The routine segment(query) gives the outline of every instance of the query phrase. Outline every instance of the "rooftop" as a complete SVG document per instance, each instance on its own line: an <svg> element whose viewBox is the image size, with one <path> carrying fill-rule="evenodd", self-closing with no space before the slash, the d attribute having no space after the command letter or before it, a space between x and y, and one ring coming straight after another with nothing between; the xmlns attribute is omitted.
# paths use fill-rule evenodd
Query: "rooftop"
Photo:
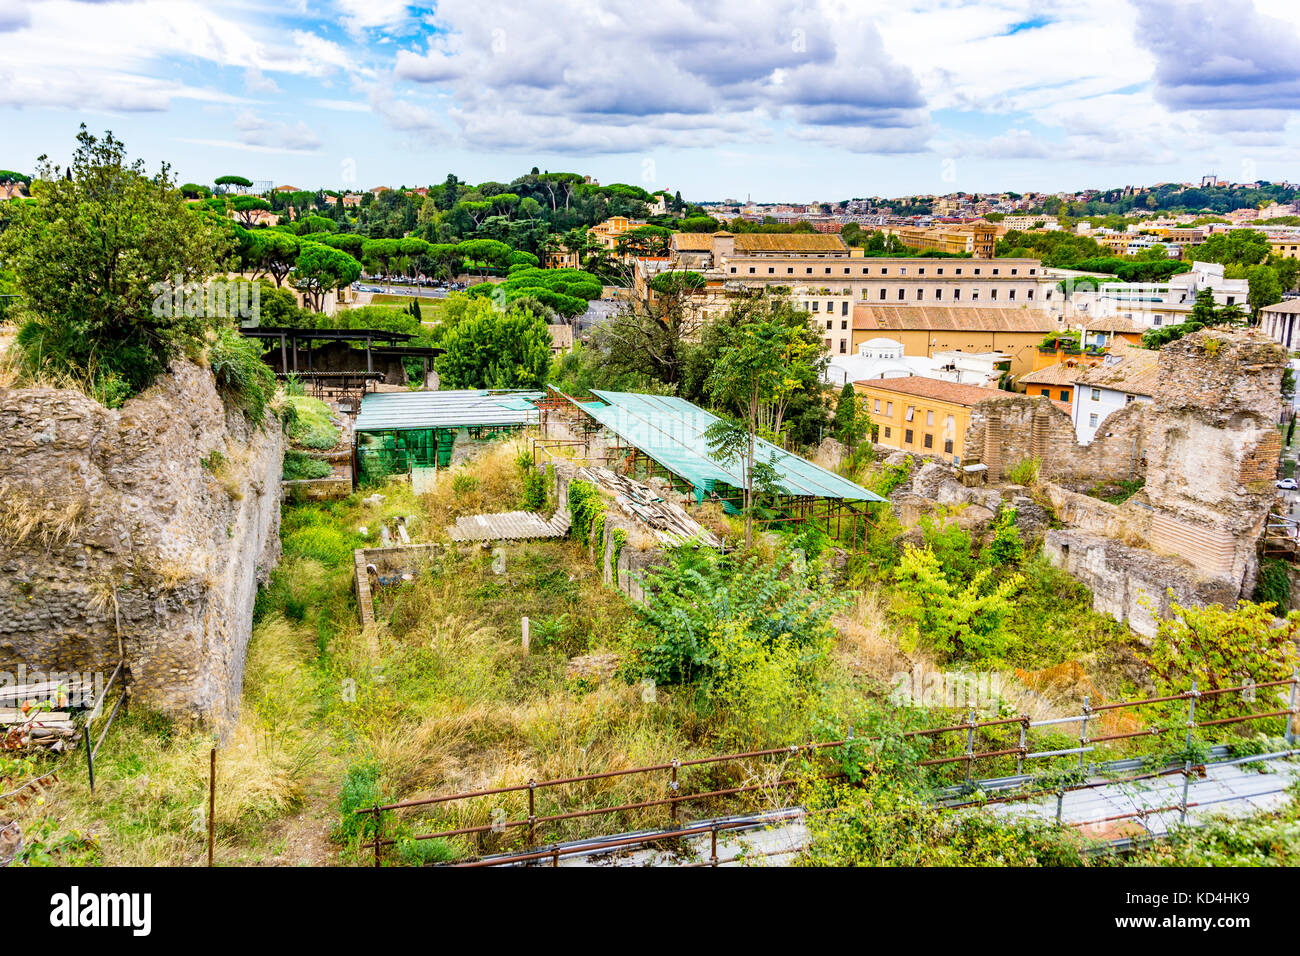
<svg viewBox="0 0 1300 956"><path fill-rule="evenodd" d="M1023 308L941 307L856 305L853 314L854 331L899 330L1020 332L1045 333L1060 329L1058 321L1046 312Z"/></svg>
<svg viewBox="0 0 1300 956"><path fill-rule="evenodd" d="M1079 365L1069 365L1059 362L1023 376L1018 380L1022 384L1029 384L1053 386L1060 385L1073 385L1089 368Z"/></svg>
<svg viewBox="0 0 1300 956"><path fill-rule="evenodd" d="M1109 356L1117 357L1118 361L1094 366L1076 379L1076 384L1104 388L1129 394L1154 396L1160 381L1159 370L1159 352L1127 345L1118 341L1110 350Z"/></svg>
<svg viewBox="0 0 1300 956"><path fill-rule="evenodd" d="M471 389L461 390L374 393L364 396L354 427L356 432L501 425L522 425L537 422L539 414L534 402L543 398L540 391Z"/></svg>
<svg viewBox="0 0 1300 956"><path fill-rule="evenodd" d="M734 236L734 245L736 253L757 252L837 253L847 253L848 248L842 238L836 234L778 233L747 233Z"/></svg>
<svg viewBox="0 0 1300 956"><path fill-rule="evenodd" d="M1004 397L1009 394L998 389L962 384L921 376L913 376L905 378L890 378L860 382L859 387L883 390L922 398L926 398L969 406L991 398Z"/></svg>
<svg viewBox="0 0 1300 956"><path fill-rule="evenodd" d="M743 488L744 482L740 466L733 462L721 463L710 453L705 431L719 419L696 405L677 397L591 390L601 403L573 403L579 408L631 445L695 487L698 497L711 490L720 482L734 488ZM779 485L785 494L793 496L881 502L883 498L834 473L762 439L758 439L754 460L773 466L777 473Z"/></svg>

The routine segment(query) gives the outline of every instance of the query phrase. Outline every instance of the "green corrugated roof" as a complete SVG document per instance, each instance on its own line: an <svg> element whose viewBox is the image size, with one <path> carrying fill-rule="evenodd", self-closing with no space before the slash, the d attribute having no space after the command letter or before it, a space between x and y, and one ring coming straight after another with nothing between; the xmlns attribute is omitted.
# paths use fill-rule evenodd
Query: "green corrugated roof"
<svg viewBox="0 0 1300 956"><path fill-rule="evenodd" d="M743 487L744 481L739 464L721 464L710 455L704 432L719 418L684 399L674 397L591 390L608 405L578 404L582 409L626 442L652 458L664 467L701 489L720 481L737 488ZM756 461L770 463L777 472L782 490L791 495L881 502L885 499L836 474L759 438L756 451Z"/></svg>
<svg viewBox="0 0 1300 956"><path fill-rule="evenodd" d="M521 425L538 422L539 413L530 400L540 400L543 392L522 390L494 391L480 390L463 390L371 393L363 398L354 428L355 432L365 432L470 426Z"/></svg>

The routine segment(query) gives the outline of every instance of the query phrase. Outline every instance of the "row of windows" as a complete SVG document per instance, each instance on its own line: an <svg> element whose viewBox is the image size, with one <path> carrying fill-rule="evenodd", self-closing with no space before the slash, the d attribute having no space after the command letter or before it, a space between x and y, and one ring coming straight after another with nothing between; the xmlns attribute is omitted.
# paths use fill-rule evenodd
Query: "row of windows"
<svg viewBox="0 0 1300 956"><path fill-rule="evenodd" d="M912 429L904 429L903 445L914 445L914 433ZM934 445L934 436L930 433L923 434L923 447L927 449L933 449ZM952 454L954 449L954 441L950 439L943 441L943 454ZM886 426L883 430L883 436L887 439L891 437L892 428Z"/></svg>
<svg viewBox="0 0 1300 956"><path fill-rule="evenodd" d="M980 267L974 267L968 275L980 276L985 274ZM918 267L912 275L919 276L926 275L926 267ZM1000 267L993 267L988 274L994 276L1003 275ZM935 276L945 276L945 267L939 267L931 274ZM955 267L950 275L959 276L964 274L963 267ZM1019 267L1013 267L1009 269L1009 276L1017 276L1021 273ZM842 275L853 275L853 267L843 266ZM900 267L896 275L908 276L908 267ZM879 268L878 276L889 276L888 267ZM814 275L814 267L808 265L804 271L804 275ZM833 267L827 265L822 272L826 275L833 275ZM859 273L862 277L870 274L868 267L862 266ZM787 275L795 275L795 267L789 265L785 270ZM758 267L750 265L747 274L756 274ZM739 266L730 265L730 273L734 274L738 273ZM776 266L768 266L767 274L776 274ZM1029 268L1026 273L1031 276L1036 275L1036 268Z"/></svg>
<svg viewBox="0 0 1300 956"><path fill-rule="evenodd" d="M841 300L840 307L841 305L840 314L847 316L849 313L849 300ZM826 313L831 315L835 310L835 301L826 301ZM819 312L820 300L811 300L811 312Z"/></svg>
<svg viewBox="0 0 1300 956"><path fill-rule="evenodd" d="M847 354L848 350L848 343L847 339L840 339L838 352L841 354ZM833 350L832 339L828 338L824 340L826 350Z"/></svg>
<svg viewBox="0 0 1300 956"><path fill-rule="evenodd" d="M952 294L950 301L962 301L962 289L958 287L951 290ZM925 301L925 288L916 288L913 301ZM908 301L906 289L899 287L896 292L897 301ZM934 291L933 301L944 301L944 290L937 287ZM888 289L881 287L878 291L878 301L888 301ZM977 301L980 297L980 289L970 289L969 301ZM988 290L990 301L998 301L998 288L992 288ZM1015 289L1008 289L1005 301L1015 301L1017 297ZM1025 290L1025 300L1034 300L1034 288ZM863 300L869 299L869 290L863 290ZM1048 295L1050 299L1050 290Z"/></svg>

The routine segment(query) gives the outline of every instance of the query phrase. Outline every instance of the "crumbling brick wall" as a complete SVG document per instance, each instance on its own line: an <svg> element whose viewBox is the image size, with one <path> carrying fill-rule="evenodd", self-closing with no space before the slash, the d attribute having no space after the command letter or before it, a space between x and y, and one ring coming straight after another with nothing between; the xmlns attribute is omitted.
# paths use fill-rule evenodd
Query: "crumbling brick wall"
<svg viewBox="0 0 1300 956"><path fill-rule="evenodd" d="M1159 381L1152 403L1134 403L1108 416L1091 445L1078 446L1068 414L1043 397L1003 396L976 405L966 437L967 463L984 460L994 481L1017 459L1037 458L1058 517L1071 528L1109 542L1104 562L1098 546L1090 546L1086 562L1077 550L1047 549L1099 594L1137 594L1136 576L1144 554L1152 567L1166 568L1166 558L1190 574L1164 574L1183 603L1197 603L1207 594L1230 602L1253 591L1257 569L1257 545L1276 495L1273 482L1281 445L1276 425L1281 403L1281 377L1287 360L1286 351L1256 330L1205 329L1165 346L1159 354ZM1117 507L1070 491L1056 483L1093 483L1124 480L1144 476L1144 489ZM1137 607L1129 597L1101 600L1109 610Z"/></svg>
<svg viewBox="0 0 1300 956"><path fill-rule="evenodd" d="M223 720L236 712L256 590L278 559L282 433L272 417L261 430L224 406L209 370L179 362L147 392L113 411L78 392L50 388L0 389L0 432L6 436L6 453L0 461L0 577L0 670L111 672L123 649L138 700L161 711Z"/></svg>
<svg viewBox="0 0 1300 956"><path fill-rule="evenodd" d="M1149 428L1146 403L1134 403L1108 416L1091 445L1079 445L1069 413L1046 397L1009 394L978 403L973 409L965 440L966 455L963 464L985 463L988 467L990 480L1000 480L1015 463L1035 458L1040 462L1040 476L1054 480L1077 481L1124 481L1145 474L1144 452Z"/></svg>

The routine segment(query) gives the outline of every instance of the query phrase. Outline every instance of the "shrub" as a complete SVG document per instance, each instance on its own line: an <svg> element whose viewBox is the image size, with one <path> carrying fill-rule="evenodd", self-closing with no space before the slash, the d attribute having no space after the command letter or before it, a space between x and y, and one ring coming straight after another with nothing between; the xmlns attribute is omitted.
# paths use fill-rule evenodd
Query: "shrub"
<svg viewBox="0 0 1300 956"><path fill-rule="evenodd" d="M262 359L262 350L256 340L245 338L233 330L222 329L208 348L208 361L219 391L227 402L240 409L250 421L264 426L267 409L276 391L276 381L274 373Z"/></svg>
<svg viewBox="0 0 1300 956"><path fill-rule="evenodd" d="M978 570L965 586L949 580L931 549L907 546L893 576L899 590L902 617L913 624L912 641L924 645L946 657L961 660L976 660L999 656L1005 649L1009 638L1002 624L1013 609L1012 598L1024 582L1020 574L1014 574L995 584L991 582L992 568Z"/></svg>
<svg viewBox="0 0 1300 956"><path fill-rule="evenodd" d="M300 451L290 449L285 453L282 474L283 480L291 480L314 479L329 477L333 470L328 463L312 457Z"/></svg>
<svg viewBox="0 0 1300 956"><path fill-rule="evenodd" d="M329 407L320 400L303 396L288 395L285 402L286 414L285 419L286 429L293 444L308 449L325 450L333 448L339 441L339 432L332 419Z"/></svg>
<svg viewBox="0 0 1300 956"><path fill-rule="evenodd" d="M1291 581L1286 562L1275 559L1266 559L1260 562L1259 574L1253 597L1257 603L1273 603L1275 611L1285 611L1289 607L1291 596Z"/></svg>
<svg viewBox="0 0 1300 956"><path fill-rule="evenodd" d="M1041 459L1035 457L1020 460L1011 465L1005 473L1007 481L1014 484L1030 486L1037 482L1041 467Z"/></svg>

